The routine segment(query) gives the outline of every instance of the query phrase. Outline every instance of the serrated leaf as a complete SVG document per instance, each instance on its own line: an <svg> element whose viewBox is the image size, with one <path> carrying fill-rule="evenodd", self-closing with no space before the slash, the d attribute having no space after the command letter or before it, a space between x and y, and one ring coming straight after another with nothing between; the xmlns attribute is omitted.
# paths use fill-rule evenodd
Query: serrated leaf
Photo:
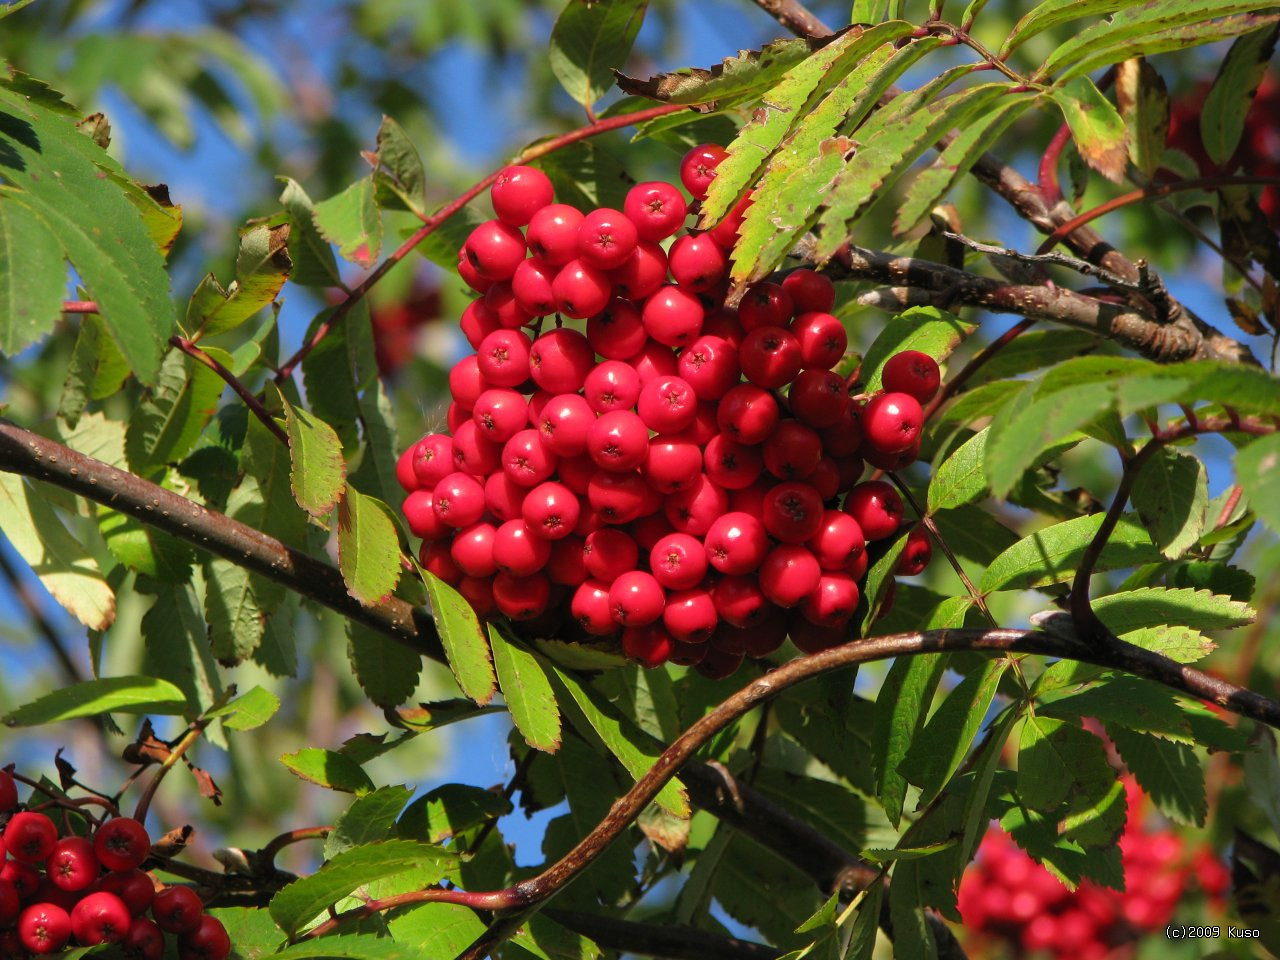
<svg viewBox="0 0 1280 960"><path fill-rule="evenodd" d="M965 504L936 514L933 519L939 535L958 556L975 561L983 566L988 566L1003 551L1018 542L1018 535L987 510L975 504Z"/></svg>
<svg viewBox="0 0 1280 960"><path fill-rule="evenodd" d="M889 890L889 912L894 932L894 955L906 958L931 958L937 956L937 946L921 905L924 898L921 887L919 862L908 860L902 862L893 872L893 882Z"/></svg>
<svg viewBox="0 0 1280 960"><path fill-rule="evenodd" d="M294 267L290 277L294 283L306 286L341 286L341 279L333 252L329 244L320 234L314 219L314 206L310 198L298 183L288 177L280 177L285 187L279 200L290 217L292 247L291 251Z"/></svg>
<svg viewBox="0 0 1280 960"><path fill-rule="evenodd" d="M1038 34L1061 24L1086 17L1108 14L1130 5L1124 0L1044 0L1019 19L1000 48L1001 56L1008 53Z"/></svg>
<svg viewBox="0 0 1280 960"><path fill-rule="evenodd" d="M1201 139L1206 152L1215 165L1222 166L1234 155L1239 144L1250 105L1267 68L1280 33L1280 25L1275 24L1242 36L1235 41L1220 65L1213 84L1206 97L1199 115Z"/></svg>
<svg viewBox="0 0 1280 960"><path fill-rule="evenodd" d="M1251 506L1258 518L1274 531L1280 532L1280 434L1275 433L1252 440L1236 454L1235 465L1236 479L1248 497Z"/></svg>
<svg viewBox="0 0 1280 960"><path fill-rule="evenodd" d="M400 576L400 560L399 543L395 525L383 503L356 490L348 484L338 508L338 544L339 566L350 594L364 605L377 605L393 592Z"/></svg>
<svg viewBox="0 0 1280 960"><path fill-rule="evenodd" d="M408 700L418 685L422 667L422 658L417 652L353 621L347 620L345 626L348 643L347 652L354 674L368 698L376 705L384 709L393 709Z"/></svg>
<svg viewBox="0 0 1280 960"><path fill-rule="evenodd" d="M877 881L863 893L851 931L848 947L844 960L872 960L879 930L879 919L883 897L883 883Z"/></svg>
<svg viewBox="0 0 1280 960"><path fill-rule="evenodd" d="M934 162L919 173L907 188L894 222L894 234L906 233L923 220L986 150L990 149L1007 128L1040 100L1039 96L1030 92L1014 94L1004 98L988 111L970 121L943 150Z"/></svg>
<svg viewBox="0 0 1280 960"><path fill-rule="evenodd" d="M877 696L872 735L873 761L876 771L878 797L891 824L896 828L900 822L908 783L898 769L920 732L937 687L946 669L947 657L941 653L918 656L897 658L889 670Z"/></svg>
<svg viewBox="0 0 1280 960"><path fill-rule="evenodd" d="M899 766L899 770L907 780L921 787L921 805L927 805L940 793L957 770L986 716L1007 663L993 660L987 662L968 676L949 693L926 723Z"/></svg>
<svg viewBox="0 0 1280 960"><path fill-rule="evenodd" d="M559 924L543 914L536 914L512 939L512 943L539 960L595 960L602 955L601 950L590 939Z"/></svg>
<svg viewBox="0 0 1280 960"><path fill-rule="evenodd" d="M393 208L401 207L425 219L426 214L426 189L427 175L420 155L402 127L391 117L384 115L377 136L376 165L373 174L375 185L380 188L379 201L382 206Z"/></svg>
<svg viewBox="0 0 1280 960"><path fill-rule="evenodd" d="M493 667L489 645L476 614L470 605L457 591L433 574L427 572L424 577L433 618L451 670L461 690L479 705L487 704L498 690Z"/></svg>
<svg viewBox="0 0 1280 960"><path fill-rule="evenodd" d="M116 598L91 551L67 529L48 501L22 477L12 473L0 473L0 531L14 549L31 568L54 599L89 629L104 631L114 622L116 611Z"/></svg>
<svg viewBox="0 0 1280 960"><path fill-rule="evenodd" d="M978 499L986 490L987 485L984 471L985 451L989 428L984 428L952 452L935 471L930 481L927 496L927 510L932 513Z"/></svg>
<svg viewBox="0 0 1280 960"><path fill-rule="evenodd" d="M65 380L58 411L58 416L74 429L89 401L105 399L118 391L130 374L129 363L110 336L101 317L95 314L83 315Z"/></svg>
<svg viewBox="0 0 1280 960"><path fill-rule="evenodd" d="M188 715L196 715L209 707L223 693L217 666L211 655L207 638L207 626L192 582L161 585L154 602L141 619L139 632L142 642L141 669L148 675L167 680L182 690L186 699ZM206 728L206 737L225 746L225 739L217 724ZM140 589L146 588L145 578L139 578Z"/></svg>
<svg viewBox="0 0 1280 960"><path fill-rule="evenodd" d="M1178 559L1198 542L1205 527L1208 498L1207 473L1203 463L1194 456L1164 448L1145 464L1139 473L1131 493L1132 503L1165 559Z"/></svg>
<svg viewBox="0 0 1280 960"><path fill-rule="evenodd" d="M581 732L598 739L636 780L647 772L664 749L661 742L643 731L633 722L619 712L590 685L585 684L576 677L550 665L550 675L555 689L562 694L558 699L564 713ZM685 789L674 779L665 783L654 801L675 816L686 817L690 814Z"/></svg>
<svg viewBox="0 0 1280 960"><path fill-rule="evenodd" d="M137 407L130 419L126 439L126 450L131 468L139 474L148 474L162 465L179 461L192 451L214 412L225 385L217 373L175 349L166 355L153 388ZM221 362L230 359L223 351L208 350Z"/></svg>
<svg viewBox="0 0 1280 960"><path fill-rule="evenodd" d="M757 50L743 51L709 68L690 67L652 76L645 80L617 74L617 86L626 93L650 100L681 104L699 104L740 100L773 88L785 74L824 46L825 42L802 38L778 40Z"/></svg>
<svg viewBox="0 0 1280 960"><path fill-rule="evenodd" d="M107 547L115 559L128 568L162 582L180 582L189 577L195 554L190 545L122 513L99 506L98 510L99 530Z"/></svg>
<svg viewBox="0 0 1280 960"><path fill-rule="evenodd" d="M282 587L252 573L243 567L222 558L212 557L206 560L205 569L206 576L205 609L209 624L208 641L213 656L225 666L237 663L252 655L261 642L271 607L283 597Z"/></svg>
<svg viewBox="0 0 1280 960"><path fill-rule="evenodd" d="M30 4L35 0L7 0L0 8L0 20Z"/></svg>
<svg viewBox="0 0 1280 960"><path fill-rule="evenodd" d="M376 789L374 783L359 765L343 754L318 748L305 748L293 753L284 755L279 759L283 765L299 778L332 790L363 795Z"/></svg>
<svg viewBox="0 0 1280 960"><path fill-rule="evenodd" d="M461 784L446 784L432 790L415 800L404 811L399 820L398 832L402 836L419 839L429 843L442 843L472 828L510 813L513 807L508 799L490 790Z"/></svg>
<svg viewBox="0 0 1280 960"><path fill-rule="evenodd" d="M1104 519L1103 514L1093 514L1056 524L1025 537L994 559L978 584L983 592L1039 587L1072 579L1084 552ZM1160 556L1147 531L1132 515L1124 515L1120 519L1094 567L1098 570L1121 568L1158 560Z"/></svg>
<svg viewBox="0 0 1280 960"><path fill-rule="evenodd" d="M269 955L276 960L426 960L416 945L398 943L383 935L344 934L340 936L321 938L304 942Z"/></svg>
<svg viewBox="0 0 1280 960"><path fill-rule="evenodd" d="M1130 730L1158 735L1170 740L1189 742L1192 738L1192 732L1187 718L1171 692L1153 682L1134 677L1121 676L1105 679L1083 691L1039 706L1042 715L1072 719L1083 716L1093 717L1109 725L1119 724Z"/></svg>
<svg viewBox="0 0 1280 960"><path fill-rule="evenodd" d="M925 353L939 361L945 360L961 342L977 329L977 325L964 320L946 311L933 307L914 307L894 316L885 323L863 358L859 379L865 391L872 392L882 389L881 379L884 366L892 356L905 350L915 350Z"/></svg>
<svg viewBox="0 0 1280 960"><path fill-rule="evenodd" d="M552 28L549 61L554 74L572 98L586 107L594 103L612 86L614 69L623 66L643 21L649 0L569 0Z"/></svg>
<svg viewBox="0 0 1280 960"><path fill-rule="evenodd" d="M894 576L898 561L906 545L908 533L904 531L890 546L884 554L871 565L863 584L862 595L865 602L866 611L861 624L862 635L866 636L879 614L891 584L895 583Z"/></svg>
<svg viewBox="0 0 1280 960"><path fill-rule="evenodd" d="M391 785L379 788L356 799L335 821L332 829L325 841L324 852L326 859L331 859L346 850L387 839L392 831L401 812L412 797L412 791L404 785Z"/></svg>
<svg viewBox="0 0 1280 960"><path fill-rule="evenodd" d="M1094 599L1092 604L1094 612L1117 634L1124 634L1140 628L1179 624L1200 630L1218 630L1247 625L1255 620L1256 614L1247 604L1206 590L1190 588L1141 588Z"/></svg>
<svg viewBox="0 0 1280 960"><path fill-rule="evenodd" d="M314 874L291 883L274 896L269 907L272 918L291 937L297 934L307 923L343 898L366 884L410 871L428 871L441 880L453 858L441 849L409 840L392 840L358 847L340 854L327 862Z"/></svg>
<svg viewBox="0 0 1280 960"><path fill-rule="evenodd" d="M333 428L309 411L290 404L281 396L285 416L291 462L290 478L293 495L298 504L311 515L318 518L327 515L342 497L346 478L346 467L342 453L342 443Z"/></svg>
<svg viewBox="0 0 1280 960"><path fill-rule="evenodd" d="M1067 359L1087 355L1104 343L1094 334L1084 331L1071 329L1030 330L1006 345L978 370L968 382L972 385L990 385L990 382L1039 370Z"/></svg>
<svg viewBox="0 0 1280 960"><path fill-rule="evenodd" d="M210 908L207 912L215 916L222 923L234 945L233 957L237 960L260 960L264 957L274 954L281 945L284 939L279 927L275 924L267 910L255 907Z"/></svg>
<svg viewBox="0 0 1280 960"><path fill-rule="evenodd" d="M266 723L279 709L281 705L280 700L274 694L260 686L255 686L248 691L221 707L206 713L206 717L219 717L223 719L223 725L228 728L241 731L258 728Z"/></svg>
<svg viewBox="0 0 1280 960"><path fill-rule="evenodd" d="M1179 663L1190 663L1195 662L1209 655L1217 646L1213 641L1198 631L1187 627L1174 626L1172 627L1152 627L1133 630L1120 635L1121 639L1136 646L1159 653Z"/></svg>
<svg viewBox="0 0 1280 960"><path fill-rule="evenodd" d="M1170 116L1170 102L1163 78L1145 59L1129 59L1116 66L1115 89L1118 109L1128 129L1128 144L1129 158L1145 177L1151 178L1161 166L1167 144Z"/></svg>
<svg viewBox="0 0 1280 960"><path fill-rule="evenodd" d="M585 212L600 207L621 209L632 181L620 157L591 142L580 142L542 156L531 164L545 172L552 183L558 202L567 203ZM447 269L457 269L456 247L453 261Z"/></svg>
<svg viewBox="0 0 1280 960"><path fill-rule="evenodd" d="M215 336L231 331L250 319L274 300L288 278L293 266L288 247L291 231L289 223L273 227L259 223L246 231L241 236L234 281L225 290L211 273L207 274L191 297L186 314L186 329L190 331L193 340Z"/></svg>
<svg viewBox="0 0 1280 960"><path fill-rule="evenodd" d="M1115 182L1120 182L1127 167L1128 151L1128 130L1117 109L1101 92L1088 76L1078 76L1050 90L1050 96L1058 105L1070 130L1080 156L1093 168Z"/></svg>
<svg viewBox="0 0 1280 960"><path fill-rule="evenodd" d="M376 202L376 190L372 176L357 181L335 196L315 203L313 209L313 221L324 239L337 246L339 255L366 269L377 263L382 241L382 216Z"/></svg>
<svg viewBox="0 0 1280 960"><path fill-rule="evenodd" d="M387 925L395 941L416 950L415 956L421 960L452 960L461 953L485 931L485 924L471 909L457 904L437 903L423 903L396 912L387 918Z"/></svg>
<svg viewBox="0 0 1280 960"><path fill-rule="evenodd" d="M18 203L0 202L0 352L13 357L48 333L60 317L62 302L67 285L66 269L61 248L56 235L35 212Z"/></svg>
<svg viewBox="0 0 1280 960"><path fill-rule="evenodd" d="M537 656L507 638L503 631L491 623L488 628L489 641L498 682L516 728L530 746L547 753L553 753L559 748L561 736L560 713L551 683Z"/></svg>
<svg viewBox="0 0 1280 960"><path fill-rule="evenodd" d="M1161 812L1180 823L1202 826L1208 811L1203 770L1191 746L1185 743L1174 743L1160 737L1133 730L1122 724L1108 724L1107 731L1120 755L1142 788L1152 799Z"/></svg>
<svg viewBox="0 0 1280 960"><path fill-rule="evenodd" d="M187 704L182 691L168 681L142 676L123 676L80 682L54 691L8 713L0 721L10 727L31 726L114 712L137 714L184 714Z"/></svg>

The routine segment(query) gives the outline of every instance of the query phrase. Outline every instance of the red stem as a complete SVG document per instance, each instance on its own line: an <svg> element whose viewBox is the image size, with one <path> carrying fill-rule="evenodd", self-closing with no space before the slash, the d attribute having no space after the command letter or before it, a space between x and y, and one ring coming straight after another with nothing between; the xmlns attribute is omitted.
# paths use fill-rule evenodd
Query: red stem
<svg viewBox="0 0 1280 960"><path fill-rule="evenodd" d="M1071 140L1071 132L1069 126L1063 123L1048 145L1040 161L1038 172L1038 187L1045 204L1051 207L1059 203L1064 199L1058 175L1058 169L1061 155L1066 146Z"/></svg>
<svg viewBox="0 0 1280 960"><path fill-rule="evenodd" d="M283 443L288 445L288 435L261 402L232 372L190 340L175 334L169 342L183 353L212 370L231 387L237 395L272 434Z"/></svg>

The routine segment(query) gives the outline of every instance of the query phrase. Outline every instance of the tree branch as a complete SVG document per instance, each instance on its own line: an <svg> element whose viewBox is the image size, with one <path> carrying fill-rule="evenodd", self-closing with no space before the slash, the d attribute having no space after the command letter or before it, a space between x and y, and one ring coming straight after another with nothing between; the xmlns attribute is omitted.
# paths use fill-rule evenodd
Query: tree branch
<svg viewBox="0 0 1280 960"><path fill-rule="evenodd" d="M790 32L802 37L821 38L832 36L833 31L798 0L753 0L757 5L775 19Z"/></svg>
<svg viewBox="0 0 1280 960"><path fill-rule="evenodd" d="M692 927L681 925L643 923L576 911L547 910L547 916L568 929L583 935L605 948L670 960L777 960L783 952L764 944L719 935Z"/></svg>

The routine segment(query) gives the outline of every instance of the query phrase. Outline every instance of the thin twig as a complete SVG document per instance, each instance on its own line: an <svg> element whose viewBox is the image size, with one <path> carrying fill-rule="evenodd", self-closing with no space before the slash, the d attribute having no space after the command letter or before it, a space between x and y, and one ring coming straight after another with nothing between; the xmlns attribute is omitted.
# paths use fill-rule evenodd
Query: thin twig
<svg viewBox="0 0 1280 960"><path fill-rule="evenodd" d="M833 31L798 0L753 0L761 9L768 13L789 31L800 36L814 38L824 38L832 35Z"/></svg>
<svg viewBox="0 0 1280 960"><path fill-rule="evenodd" d="M283 849L292 844L314 839L326 839L334 828L327 825L314 827L294 829L281 834L272 839L257 852L260 862L273 868L275 858Z"/></svg>
<svg viewBox="0 0 1280 960"><path fill-rule="evenodd" d="M212 719L200 718L190 724L188 728L170 751L146 785L135 809L133 819L145 824L147 812L158 788L168 773L194 744Z"/></svg>
<svg viewBox="0 0 1280 960"><path fill-rule="evenodd" d="M1110 286L1131 292L1143 292L1144 287L1141 282L1128 280L1086 260L1054 252L1043 254L1025 254L1007 247L984 243L952 231L940 230L939 235L946 239L958 242L978 252L989 255L1002 257L1030 264L1043 264L1063 266L1083 275L1097 277Z"/></svg>
<svg viewBox="0 0 1280 960"><path fill-rule="evenodd" d="M958 373L944 384L932 400L926 405L922 418L926 423L937 410L959 391L967 382L1000 351L1036 323L1035 318L1024 318L991 343L976 353Z"/></svg>
<svg viewBox="0 0 1280 960"><path fill-rule="evenodd" d="M248 389L238 377L196 344L185 337L175 335L170 338L170 344L188 356L212 370L227 383L248 408L278 440L288 445L288 435L254 393Z"/></svg>

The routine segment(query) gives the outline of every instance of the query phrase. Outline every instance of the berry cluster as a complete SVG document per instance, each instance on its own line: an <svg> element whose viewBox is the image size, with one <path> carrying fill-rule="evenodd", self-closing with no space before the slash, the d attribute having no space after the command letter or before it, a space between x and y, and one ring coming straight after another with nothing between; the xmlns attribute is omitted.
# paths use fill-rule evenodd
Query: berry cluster
<svg viewBox="0 0 1280 960"><path fill-rule="evenodd" d="M977 860L961 882L958 905L967 930L979 944L1005 943L1016 956L1050 954L1063 960L1100 960L1119 946L1133 942L1168 925L1194 877L1200 890L1213 901L1221 900L1229 885L1229 871L1207 846L1188 852L1180 835L1166 829L1148 828L1145 796L1131 779L1125 782L1129 811L1125 831L1119 842L1125 879L1125 892L1107 889L1087 880L1072 893L1000 830L991 830L981 842Z"/></svg>
<svg viewBox="0 0 1280 960"><path fill-rule="evenodd" d="M567 604L575 631L596 639L620 633L623 653L651 667L670 659L718 677L734 672L744 655L764 656L790 638L808 652L840 642L859 602L869 542L888 540L903 524L903 502L890 483L858 482L866 465L897 470L916 459L923 406L939 389L939 369L932 357L910 350L894 356L883 369L884 391L855 397L834 368L848 347L831 280L807 268L748 288L736 309L726 307L729 255L750 197L713 230L680 234L690 208L680 188L665 182L642 182L629 190L622 208L583 212L554 200L551 182L537 169L515 165L501 172L490 193L496 218L475 227L460 252L459 273L482 296L465 308L460 327L475 351L450 370L449 434L430 433L403 453L396 472L408 495L402 507L426 569L457 588L483 618L498 614L539 627ZM704 198L724 149L710 144L690 151L681 165L681 181L697 202ZM898 571L918 575L930 560L931 544L919 528L912 530Z"/></svg>
<svg viewBox="0 0 1280 960"><path fill-rule="evenodd" d="M89 837L67 831L62 837L54 820L37 810L20 810L15 780L7 770L0 770L0 922L0 956L10 960L56 953L73 941L80 946L118 943L126 956L140 960L159 960L165 953L165 933L176 934L180 960L225 960L232 950L228 934L219 920L205 913L199 896L185 885L159 888L151 875L140 868L151 852L151 839L141 822L124 816L104 820Z"/></svg>

